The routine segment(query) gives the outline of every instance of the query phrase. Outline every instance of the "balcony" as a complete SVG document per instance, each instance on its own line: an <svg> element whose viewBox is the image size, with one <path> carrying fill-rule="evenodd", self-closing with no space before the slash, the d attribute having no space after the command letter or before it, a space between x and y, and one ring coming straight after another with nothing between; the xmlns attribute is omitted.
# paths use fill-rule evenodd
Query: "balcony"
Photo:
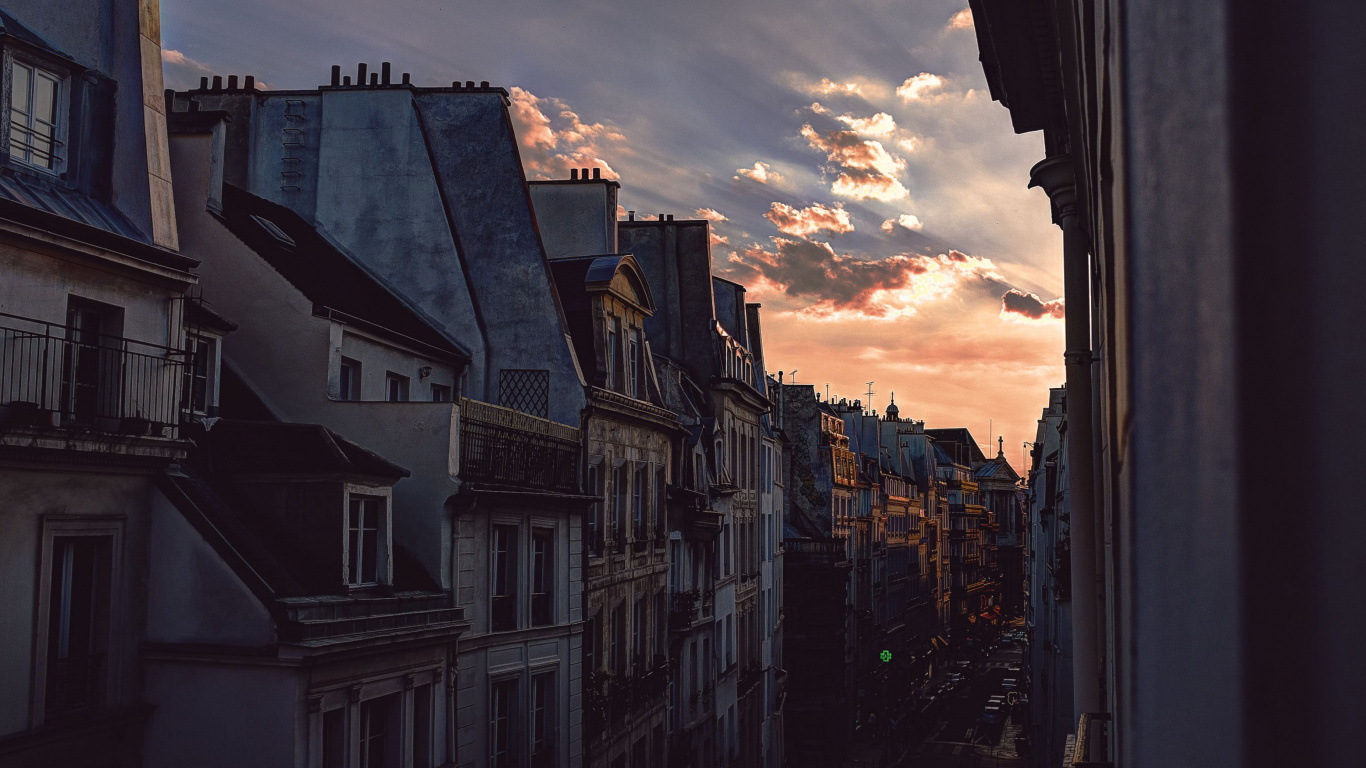
<svg viewBox="0 0 1366 768"><path fill-rule="evenodd" d="M147 437L175 438L180 420L181 381L188 353L172 348L0 312L0 427L54 428Z"/></svg>
<svg viewBox="0 0 1366 768"><path fill-rule="evenodd" d="M851 567L846 555L844 540L830 539L784 539L784 555L795 562L799 561L803 564L839 567Z"/></svg>
<svg viewBox="0 0 1366 768"><path fill-rule="evenodd" d="M1114 764L1107 754L1110 715L1102 713L1082 713L1079 718L1077 730L1075 737L1069 736L1068 743L1065 749L1063 764L1064 768L1110 768Z"/></svg>
<svg viewBox="0 0 1366 768"><path fill-rule="evenodd" d="M680 632L686 632L701 622L711 620L713 613L713 593L702 593L697 589L675 593L671 597L671 602L669 620L669 627L671 631Z"/></svg>
<svg viewBox="0 0 1366 768"><path fill-rule="evenodd" d="M463 481L541 492L572 494L579 493L579 429L509 409L464 398L460 402L460 476Z"/></svg>

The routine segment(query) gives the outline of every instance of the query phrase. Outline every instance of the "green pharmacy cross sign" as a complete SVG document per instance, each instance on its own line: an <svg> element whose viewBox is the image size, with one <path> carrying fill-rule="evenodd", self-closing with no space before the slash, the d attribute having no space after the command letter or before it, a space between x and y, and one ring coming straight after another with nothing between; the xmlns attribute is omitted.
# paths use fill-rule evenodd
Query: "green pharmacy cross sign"
<svg viewBox="0 0 1366 768"><path fill-rule="evenodd" d="M890 651L886 650L882 650L880 654L881 661L885 663L890 662L892 656Z"/></svg>

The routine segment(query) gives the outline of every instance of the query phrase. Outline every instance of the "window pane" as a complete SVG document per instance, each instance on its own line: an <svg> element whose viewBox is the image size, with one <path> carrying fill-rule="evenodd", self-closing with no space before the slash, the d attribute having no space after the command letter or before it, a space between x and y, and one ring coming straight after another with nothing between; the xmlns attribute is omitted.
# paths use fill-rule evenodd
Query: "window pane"
<svg viewBox="0 0 1366 768"><path fill-rule="evenodd" d="M432 703L431 694L433 686L429 683L415 687L414 693L413 757L413 768L432 768Z"/></svg>
<svg viewBox="0 0 1366 768"><path fill-rule="evenodd" d="M344 768L344 760L346 748L346 742L344 728L344 709L340 708L326 711L323 718L322 768Z"/></svg>
<svg viewBox="0 0 1366 768"><path fill-rule="evenodd" d="M14 64L12 72L12 94L11 105L14 110L26 115L29 111L30 86L32 74L30 69L18 64Z"/></svg>
<svg viewBox="0 0 1366 768"><path fill-rule="evenodd" d="M108 539L103 537L60 537L53 540L51 568L51 593L49 597L49 631L47 655L46 705L47 712L79 710L97 704L103 692L101 683L104 672L104 641L109 584Z"/></svg>
<svg viewBox="0 0 1366 768"><path fill-rule="evenodd" d="M39 72L34 85L34 105L33 116L37 119L52 124L56 123L58 101L57 97L59 85L58 81L43 73Z"/></svg>

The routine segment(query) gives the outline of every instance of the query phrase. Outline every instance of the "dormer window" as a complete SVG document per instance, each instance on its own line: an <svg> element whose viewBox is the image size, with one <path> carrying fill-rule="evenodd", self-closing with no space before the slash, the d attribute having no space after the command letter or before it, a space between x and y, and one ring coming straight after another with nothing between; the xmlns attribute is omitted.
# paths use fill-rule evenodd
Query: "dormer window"
<svg viewBox="0 0 1366 768"><path fill-rule="evenodd" d="M16 59L12 64L10 75L11 117L9 128L9 150L12 158L31 166L55 173L60 171L64 155L64 132L62 102L64 79L62 75Z"/></svg>
<svg viewBox="0 0 1366 768"><path fill-rule="evenodd" d="M387 497L353 494L349 498L349 509L347 531L346 573L348 586L355 587L371 586L388 582L388 550Z"/></svg>
<svg viewBox="0 0 1366 768"><path fill-rule="evenodd" d="M619 318L613 317L610 322L607 338L607 388L615 390L619 388L618 371L620 366L618 359L619 355L618 346L621 335L621 323Z"/></svg>
<svg viewBox="0 0 1366 768"><path fill-rule="evenodd" d="M640 361L638 333L632 332L629 342L629 346L627 363L629 367L628 376L628 393L634 398L641 399L640 374Z"/></svg>

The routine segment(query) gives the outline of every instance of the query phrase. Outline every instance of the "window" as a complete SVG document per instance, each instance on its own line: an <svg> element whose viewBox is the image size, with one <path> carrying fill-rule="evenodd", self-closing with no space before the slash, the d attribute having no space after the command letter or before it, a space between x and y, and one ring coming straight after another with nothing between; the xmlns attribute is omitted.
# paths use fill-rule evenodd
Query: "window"
<svg viewBox="0 0 1366 768"><path fill-rule="evenodd" d="M638 467L634 470L633 487L632 491L633 497L632 503L633 517L633 539L637 541L644 541L648 535L645 528L645 512L644 508L645 496L646 472L644 468Z"/></svg>
<svg viewBox="0 0 1366 768"><path fill-rule="evenodd" d="M721 538L721 545L723 549L722 555L724 560L723 567L723 576L729 576L733 571L731 554L733 530L730 522L728 520L723 527Z"/></svg>
<svg viewBox="0 0 1366 768"><path fill-rule="evenodd" d="M619 389L618 376L619 363L618 358L618 346L621 333L620 318L612 317L607 337L607 357L606 384L608 389Z"/></svg>
<svg viewBox="0 0 1366 768"><path fill-rule="evenodd" d="M610 670L615 674L623 674L625 667L622 656L625 650L625 630L626 620L624 604L619 604L613 609L612 622L610 629Z"/></svg>
<svg viewBox="0 0 1366 768"><path fill-rule="evenodd" d="M181 409L194 414L207 415L209 404L209 375L212 362L212 342L208 339L194 334L186 337L185 348L186 356L182 379Z"/></svg>
<svg viewBox="0 0 1366 768"><path fill-rule="evenodd" d="M585 625L583 645L583 665L586 673L595 672L598 668L598 647L600 640L600 620L599 615L595 614L588 619Z"/></svg>
<svg viewBox="0 0 1366 768"><path fill-rule="evenodd" d="M449 385L431 384L431 402L451 402L452 398L452 391Z"/></svg>
<svg viewBox="0 0 1366 768"><path fill-rule="evenodd" d="M626 476L625 467L618 467L614 468L613 531L614 550L618 553L622 552L625 544L625 536L623 518L623 514L626 503Z"/></svg>
<svg viewBox="0 0 1366 768"><path fill-rule="evenodd" d="M534 676L531 681L531 726L530 743L532 768L548 768L554 765L554 747L555 721L554 717L555 679L554 672Z"/></svg>
<svg viewBox="0 0 1366 768"><path fill-rule="evenodd" d="M587 491L594 500L589 509L586 522L587 534L587 546L590 555L595 556L600 555L602 551L602 522L601 515L603 490L601 486L601 462L596 462L589 465L587 476Z"/></svg>
<svg viewBox="0 0 1366 768"><path fill-rule="evenodd" d="M105 653L108 630L111 569L111 538L102 536L61 536L53 538L48 612L45 709L48 716L90 709L101 704L104 692Z"/></svg>
<svg viewBox="0 0 1366 768"><path fill-rule="evenodd" d="M643 594L637 597L634 604L632 627L632 659L637 675L641 672L644 665L645 645L646 608Z"/></svg>
<svg viewBox="0 0 1366 768"><path fill-rule="evenodd" d="M733 623L733 615L729 614L725 618L726 665L728 670L734 663L734 646Z"/></svg>
<svg viewBox="0 0 1366 768"><path fill-rule="evenodd" d="M554 586L553 582L554 566L554 531L549 529L534 529L532 535L532 553L533 563L531 609L533 626L553 624Z"/></svg>
<svg viewBox="0 0 1366 768"><path fill-rule="evenodd" d="M518 528L514 525L494 525L491 590L491 631L508 631L516 628L517 619L516 571Z"/></svg>
<svg viewBox="0 0 1366 768"><path fill-rule="evenodd" d="M61 153L62 142L59 136L59 123L62 76L15 60L11 74L11 112L9 149L11 157L33 166L56 172L62 160Z"/></svg>
<svg viewBox="0 0 1366 768"><path fill-rule="evenodd" d="M668 613L665 606L665 591L661 590L655 594L654 605L654 626L655 630L653 652L653 659L661 659L667 646L667 621Z"/></svg>
<svg viewBox="0 0 1366 768"><path fill-rule="evenodd" d="M515 678L492 683L490 691L490 748L492 768L513 768L518 765L517 715L519 711L517 702L518 686L519 680Z"/></svg>
<svg viewBox="0 0 1366 768"><path fill-rule="evenodd" d="M417 686L414 690L413 729L413 768L433 768L432 718L432 695L433 685L429 683Z"/></svg>
<svg viewBox="0 0 1366 768"><path fill-rule="evenodd" d="M640 399L643 393L640 378L640 362L638 333L633 331L629 343L628 358L627 362L629 367L628 374L628 392L632 397Z"/></svg>
<svg viewBox="0 0 1366 768"><path fill-rule="evenodd" d="M361 365L359 361L342 356L340 367L338 396L340 400L353 401L361 399Z"/></svg>
<svg viewBox="0 0 1366 768"><path fill-rule="evenodd" d="M348 583L351 587L377 584L385 574L387 563L382 562L387 552L381 541L385 533L383 514L386 499L382 497L351 495L348 523L348 554L347 573Z"/></svg>
<svg viewBox="0 0 1366 768"><path fill-rule="evenodd" d="M403 376L391 371L386 373L386 399L390 402L405 402L409 400L409 377Z"/></svg>
<svg viewBox="0 0 1366 768"><path fill-rule="evenodd" d="M347 742L345 731L345 708L338 708L325 712L323 717L322 768L344 768Z"/></svg>
<svg viewBox="0 0 1366 768"><path fill-rule="evenodd" d="M655 538L661 542L667 537L666 492L667 488L665 468L660 466L655 469L654 478L654 516Z"/></svg>
<svg viewBox="0 0 1366 768"><path fill-rule="evenodd" d="M401 693L394 693L361 703L360 754L359 768L399 768L401 760L402 736L400 731Z"/></svg>

